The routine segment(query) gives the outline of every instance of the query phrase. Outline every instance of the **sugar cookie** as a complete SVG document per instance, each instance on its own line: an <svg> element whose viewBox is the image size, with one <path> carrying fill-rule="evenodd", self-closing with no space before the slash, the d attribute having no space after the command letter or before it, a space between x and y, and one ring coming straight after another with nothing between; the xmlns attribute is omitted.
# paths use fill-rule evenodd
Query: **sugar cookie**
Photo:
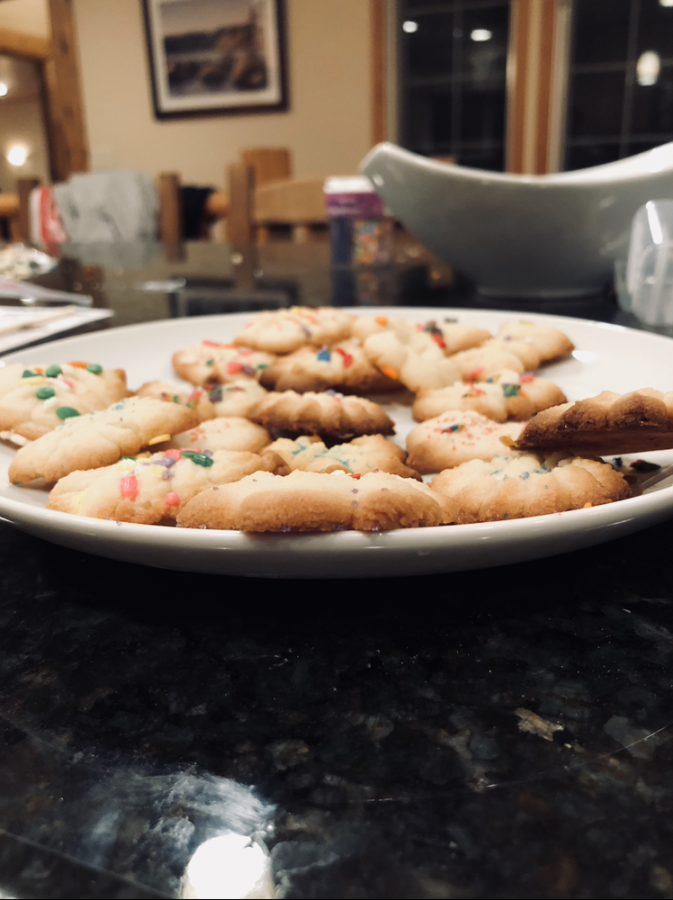
<svg viewBox="0 0 673 900"><path fill-rule="evenodd" d="M440 473L431 483L431 488L456 502L456 524L464 524L536 516L603 504L631 496L631 489L623 476L606 463L591 459L567 457L562 454L551 455L521 454L514 457L506 455L496 456L490 461L474 460Z"/></svg>
<svg viewBox="0 0 673 900"><path fill-rule="evenodd" d="M263 472L248 476L235 483L204 491L188 503L178 518L178 524L192 528L234 529L249 532L324 532L344 530L377 531L439 525L452 521L456 513L454 503L420 482L387 473L371 473L355 477L339 471L328 474L297 470L284 477Z"/></svg>

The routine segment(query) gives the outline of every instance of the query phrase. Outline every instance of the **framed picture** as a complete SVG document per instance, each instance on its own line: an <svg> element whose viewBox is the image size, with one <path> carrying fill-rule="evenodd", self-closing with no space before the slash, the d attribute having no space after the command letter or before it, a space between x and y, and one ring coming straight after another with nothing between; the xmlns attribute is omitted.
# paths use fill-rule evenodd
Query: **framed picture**
<svg viewBox="0 0 673 900"><path fill-rule="evenodd" d="M287 109L284 0L143 0L155 115L160 119L180 117L276 111Z"/></svg>

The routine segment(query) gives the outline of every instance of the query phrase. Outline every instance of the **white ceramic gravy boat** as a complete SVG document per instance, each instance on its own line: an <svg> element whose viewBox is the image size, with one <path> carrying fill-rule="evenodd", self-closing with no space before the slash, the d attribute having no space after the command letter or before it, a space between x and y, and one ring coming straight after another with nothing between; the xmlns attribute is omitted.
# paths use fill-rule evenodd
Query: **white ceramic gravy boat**
<svg viewBox="0 0 673 900"><path fill-rule="evenodd" d="M597 294L613 281L614 263L626 258L632 219L637 209L649 200L673 198L673 142L625 159L592 168L542 176L510 175L446 164L410 152L387 142L375 146L360 163L360 170L369 177L391 211L423 245L475 283L480 294L501 297L559 297Z"/></svg>

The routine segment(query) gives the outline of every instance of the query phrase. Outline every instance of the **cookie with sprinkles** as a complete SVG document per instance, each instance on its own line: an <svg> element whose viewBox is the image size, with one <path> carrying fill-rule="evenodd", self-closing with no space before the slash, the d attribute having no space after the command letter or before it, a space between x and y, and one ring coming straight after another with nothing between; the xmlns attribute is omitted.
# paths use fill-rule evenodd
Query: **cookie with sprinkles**
<svg viewBox="0 0 673 900"><path fill-rule="evenodd" d="M495 335L496 339L505 343L525 343L531 345L539 356L542 364L567 356L572 353L575 348L574 344L565 333L557 329L528 320L512 320L502 324ZM527 367L537 369L537 365Z"/></svg>
<svg viewBox="0 0 673 900"><path fill-rule="evenodd" d="M439 472L446 468L458 466L465 462L475 459L489 460L503 452L503 446L515 442L524 427L523 422L497 423L475 411L450 411L425 421L413 428L407 437L408 464L422 473Z"/></svg>
<svg viewBox="0 0 673 900"><path fill-rule="evenodd" d="M453 521L456 513L455 504L421 482L387 473L369 473L358 477L338 471L327 474L297 470L284 477L263 472L245 477L237 482L206 490L189 502L178 516L178 523L184 527L282 533L297 532L330 532L350 529L369 532L442 525Z"/></svg>
<svg viewBox="0 0 673 900"><path fill-rule="evenodd" d="M353 324L353 335L363 342L372 335L390 331L405 343L415 341L420 353L424 344L431 348L433 344L445 355L449 355L479 346L493 336L487 331L475 326L449 319L435 319L424 322L416 322L401 318L380 315L376 316L358 316Z"/></svg>
<svg viewBox="0 0 673 900"><path fill-rule="evenodd" d="M342 392L363 394L395 391L403 388L400 382L386 375L370 362L358 340L352 339L336 344L302 348L288 355L280 356L260 375L262 386L278 391L293 390L300 392L334 389Z"/></svg>
<svg viewBox="0 0 673 900"><path fill-rule="evenodd" d="M195 411L186 406L147 397L130 397L101 410L81 416L74 413L63 421L57 428L18 450L10 465L8 474L10 481L16 484L27 484L38 479L53 482L78 469L91 469L113 464L124 456L134 455L144 448L169 440L172 435L197 425L199 420Z"/></svg>
<svg viewBox="0 0 673 900"><path fill-rule="evenodd" d="M93 363L75 361L67 363L27 367L18 363L0 368L0 432L17 435L28 440L34 440L59 426L68 415L89 413L104 408L128 395L125 371L118 369L105 369L100 365Z"/></svg>
<svg viewBox="0 0 673 900"><path fill-rule="evenodd" d="M271 437L266 429L244 417L227 416L210 419L189 430L174 435L170 442L171 446L175 447L196 445L209 451L222 450L258 452L271 442Z"/></svg>
<svg viewBox="0 0 673 900"><path fill-rule="evenodd" d="M420 422L452 410L473 410L498 423L512 419L525 422L538 411L566 402L565 394L558 386L547 380L536 376L532 372L520 373L509 370L503 370L480 382L461 381L443 388L419 392L412 407L413 418Z"/></svg>
<svg viewBox="0 0 673 900"><path fill-rule="evenodd" d="M140 397L152 397L164 401L182 404L195 410L201 420L212 419L216 414L216 408L210 399L208 389L197 387L186 388L157 381L144 383L135 394Z"/></svg>
<svg viewBox="0 0 673 900"><path fill-rule="evenodd" d="M229 343L224 344L209 340L205 340L199 343L178 351L172 357L173 370L179 377L196 386L202 386L237 381L244 377L258 379L260 375L274 360L274 355Z"/></svg>
<svg viewBox="0 0 673 900"><path fill-rule="evenodd" d="M517 448L525 450L555 450L601 456L615 454L634 453L673 448L673 392L663 392L648 388L623 394L605 391L595 397L562 404L540 412L532 418L517 440Z"/></svg>
<svg viewBox="0 0 673 900"><path fill-rule="evenodd" d="M518 356L489 341L480 346L447 355L429 333L385 330L371 335L365 339L363 346L366 355L384 374L397 379L415 393L447 386L461 380L482 381L504 369L510 369L522 374L525 368Z"/></svg>
<svg viewBox="0 0 673 900"><path fill-rule="evenodd" d="M220 450L214 452L195 448L184 448L123 459L113 465L86 471L75 471L61 479L51 490L47 505L49 509L96 518L144 524L153 524L174 519L190 499L209 487L235 481L257 471L277 471L281 461L275 454L260 455L247 452Z"/></svg>
<svg viewBox="0 0 673 900"><path fill-rule="evenodd" d="M285 354L293 352L306 345L317 346L336 343L349 337L354 316L342 309L330 307L313 308L296 306L286 310L262 312L250 320L239 334L234 339L235 344L275 354Z"/></svg>
<svg viewBox="0 0 673 900"><path fill-rule="evenodd" d="M302 436L294 440L283 438L278 439L269 445L268 449L279 454L291 470L297 470L329 473L338 470L361 475L374 471L380 471L421 480L419 473L406 465L407 452L381 435L377 434L358 437L349 442L327 447L317 436Z"/></svg>
<svg viewBox="0 0 673 900"><path fill-rule="evenodd" d="M456 503L456 524L466 524L543 515L605 504L630 497L631 488L623 476L610 465L597 460L571 457L561 453L556 455L527 454L495 456L491 461L474 460L440 473L431 483L431 488Z"/></svg>
<svg viewBox="0 0 673 900"><path fill-rule="evenodd" d="M208 397L214 408L216 417L229 416L241 416L245 417L257 401L264 397L268 391L252 378L240 378L234 381L222 384L207 385Z"/></svg>
<svg viewBox="0 0 673 900"><path fill-rule="evenodd" d="M393 434L395 429L394 422L380 405L368 399L352 395L345 395L332 391L299 393L294 391L270 392L251 409L249 418L268 429L297 435L310 434L343 439L368 434Z"/></svg>

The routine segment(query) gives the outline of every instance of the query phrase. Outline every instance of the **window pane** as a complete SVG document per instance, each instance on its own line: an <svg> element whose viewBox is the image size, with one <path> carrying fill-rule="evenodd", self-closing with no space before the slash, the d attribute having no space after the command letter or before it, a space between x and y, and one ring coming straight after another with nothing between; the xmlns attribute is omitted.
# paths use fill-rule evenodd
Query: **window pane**
<svg viewBox="0 0 673 900"><path fill-rule="evenodd" d="M622 112L625 84L624 72L577 73L573 78L569 100L569 135L573 137L596 136L619 136L621 131Z"/></svg>
<svg viewBox="0 0 673 900"><path fill-rule="evenodd" d="M460 134L460 140L483 140L491 142L502 140L505 130L505 108L502 91L472 91L464 90L461 101Z"/></svg>
<svg viewBox="0 0 673 900"><path fill-rule="evenodd" d="M620 149L619 142L573 146L566 147L566 163L565 168L568 170L580 169L615 161L620 158Z"/></svg>
<svg viewBox="0 0 673 900"><path fill-rule="evenodd" d="M579 65L621 61L626 58L628 49L628 33L630 6L629 0L575 0L573 11L574 36L572 57L573 63Z"/></svg>
<svg viewBox="0 0 673 900"><path fill-rule="evenodd" d="M660 139L652 140L640 140L634 139L627 146L627 150L626 155L629 156L638 154L652 149L655 147L661 146L662 142ZM673 140L673 135L668 138L668 140Z"/></svg>
<svg viewBox="0 0 673 900"><path fill-rule="evenodd" d="M414 151L426 154L433 154L443 152L451 152L450 146L452 134L451 124L453 106L451 88L431 87L415 88L409 91L408 98L404 112L405 146Z"/></svg>
<svg viewBox="0 0 673 900"><path fill-rule="evenodd" d="M638 27L637 55L648 50L652 50L658 52L660 56L669 58L673 56L673 7L662 7L657 0L641 0Z"/></svg>
<svg viewBox="0 0 673 900"><path fill-rule="evenodd" d="M505 157L504 144L501 143L497 145L480 147L458 147L456 154L457 162L462 165L470 167L495 171L503 171L505 166Z"/></svg>
<svg viewBox="0 0 673 900"><path fill-rule="evenodd" d="M673 133L673 68L663 68L655 84L646 86L636 85L634 89L633 112L630 131L635 135L640 134L656 134Z"/></svg>
<svg viewBox="0 0 673 900"><path fill-rule="evenodd" d="M501 169L504 165L506 102L506 71L509 34L510 0L425 0L417 2L407 1L399 5L400 77L400 140L407 148L426 155L456 155L470 147L470 165Z"/></svg>
<svg viewBox="0 0 673 900"><path fill-rule="evenodd" d="M401 44L407 70L412 77L421 76L443 75L450 76L453 65L453 36L454 18L452 13L418 16L415 21L418 30L411 32L404 31L404 22L401 38Z"/></svg>
<svg viewBox="0 0 673 900"><path fill-rule="evenodd" d="M507 48L509 25L509 9L506 5L492 8L482 8L463 12L461 18L461 31L460 38L462 71L474 81L483 82L495 79L504 79L506 70Z"/></svg>

